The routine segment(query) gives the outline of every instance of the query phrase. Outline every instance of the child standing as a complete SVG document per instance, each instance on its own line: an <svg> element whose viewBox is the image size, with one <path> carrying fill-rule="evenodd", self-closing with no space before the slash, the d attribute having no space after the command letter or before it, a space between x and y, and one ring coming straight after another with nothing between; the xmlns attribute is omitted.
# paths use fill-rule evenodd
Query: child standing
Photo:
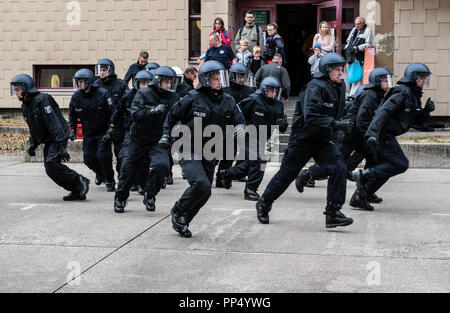
<svg viewBox="0 0 450 313"><path fill-rule="evenodd" d="M242 63L247 66L249 65L249 60L252 55L252 54L248 49L248 41L246 38L242 38L239 42L240 44L240 48L236 54L236 59L238 63Z"/></svg>
<svg viewBox="0 0 450 313"><path fill-rule="evenodd" d="M321 50L321 46L320 44L316 44L313 48L314 48L314 54L309 58L308 62L311 66L311 74L312 76L317 72L319 71L319 65L320 59L323 55Z"/></svg>

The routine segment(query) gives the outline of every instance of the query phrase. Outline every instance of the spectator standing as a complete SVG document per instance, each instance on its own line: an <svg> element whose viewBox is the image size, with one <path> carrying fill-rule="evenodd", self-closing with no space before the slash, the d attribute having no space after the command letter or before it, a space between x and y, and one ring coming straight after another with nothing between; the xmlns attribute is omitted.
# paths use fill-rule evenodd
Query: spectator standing
<svg viewBox="0 0 450 313"><path fill-rule="evenodd" d="M251 76L254 76L260 68L264 65L265 65L265 62L261 55L262 54L262 50L261 47L257 46L256 45L253 49L253 54L249 61L248 67L249 67L251 74Z"/></svg>
<svg viewBox="0 0 450 313"><path fill-rule="evenodd" d="M221 42L224 45L230 46L231 48L231 36L230 32L225 29L223 19L219 17L217 17L214 21L214 26L213 31L209 34L210 36L214 34L215 34L219 35Z"/></svg>
<svg viewBox="0 0 450 313"><path fill-rule="evenodd" d="M331 34L331 30L329 25L326 21L322 21L319 26L319 33L314 36L313 45L314 46L318 44L320 44L322 53L325 54L330 52L334 52L336 44L334 36Z"/></svg>
<svg viewBox="0 0 450 313"><path fill-rule="evenodd" d="M346 60L349 65L353 64L355 60L359 61L362 67L364 66L365 49L371 47L373 44L373 34L371 29L367 26L364 17L357 17L355 20L355 26L347 39L347 43L345 47L345 52ZM346 79L347 89L347 96L351 96L355 94L358 87L362 84L362 80L354 83L352 85L348 85L348 79Z"/></svg>
<svg viewBox="0 0 450 313"><path fill-rule="evenodd" d="M321 50L321 46L320 44L316 44L313 48L314 48L314 55L311 56L308 60L308 62L311 66L311 76L312 76L319 71L319 66L320 58L324 55Z"/></svg>
<svg viewBox="0 0 450 313"><path fill-rule="evenodd" d="M264 52L264 57L269 64L272 60L275 54L277 53L281 54L283 62L282 66L286 66L286 56L284 42L282 38L278 33L278 26L276 23L272 23L267 26L267 33L268 35L266 41Z"/></svg>
<svg viewBox="0 0 450 313"><path fill-rule="evenodd" d="M139 71L144 70L148 62L149 54L147 51L141 51L138 58L137 62L134 63L130 65L128 70L124 78L124 81L128 84L130 80L134 79L135 76Z"/></svg>
<svg viewBox="0 0 450 313"><path fill-rule="evenodd" d="M232 64L236 63L235 54L229 46L223 45L221 43L220 37L216 34L209 36L209 43L210 47L207 51L204 61L206 62L212 60L217 61L224 65L225 68L228 69L230 68Z"/></svg>
<svg viewBox="0 0 450 313"><path fill-rule="evenodd" d="M291 84L288 72L282 65L283 61L281 54L277 53L273 57L271 64L267 64L261 67L256 74L255 77L257 87L258 89L263 79L270 76L277 78L281 83L281 88L284 90L282 95L285 100L289 98Z"/></svg>
<svg viewBox="0 0 450 313"><path fill-rule="evenodd" d="M236 35L235 40L235 49L239 51L240 45L240 39L245 38L249 41L248 48L251 52L256 45L264 47L263 31L259 26L254 24L254 11L246 11L244 19L245 19L245 25L239 29Z"/></svg>
<svg viewBox="0 0 450 313"><path fill-rule="evenodd" d="M248 67L250 59L253 55L252 54L248 49L248 41L246 38L242 38L240 41L240 48L236 54L236 59L237 63L241 63Z"/></svg>

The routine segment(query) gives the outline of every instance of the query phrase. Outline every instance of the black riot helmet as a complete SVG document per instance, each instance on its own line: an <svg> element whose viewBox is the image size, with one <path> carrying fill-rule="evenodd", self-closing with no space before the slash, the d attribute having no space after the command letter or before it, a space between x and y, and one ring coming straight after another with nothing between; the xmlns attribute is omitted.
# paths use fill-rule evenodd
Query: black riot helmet
<svg viewBox="0 0 450 313"><path fill-rule="evenodd" d="M98 61L95 68L95 75L99 77L101 77L100 73L101 73L102 70L107 69L107 71L108 75L102 78L105 78L109 76L115 75L115 68L114 64L110 59L104 58Z"/></svg>
<svg viewBox="0 0 450 313"><path fill-rule="evenodd" d="M176 90L179 79L176 73L171 67L167 66L162 66L154 70L154 77L151 84L157 86L160 90L164 90L170 92L176 92ZM167 86L167 83L170 83L170 87Z"/></svg>
<svg viewBox="0 0 450 313"><path fill-rule="evenodd" d="M248 84L250 69L242 63L236 63L231 67L230 72L230 82L240 85Z"/></svg>
<svg viewBox="0 0 450 313"><path fill-rule="evenodd" d="M270 76L263 79L257 92L258 93L264 95L266 98L271 99L275 99L280 100L281 98L282 90L280 81L276 78L272 76ZM269 96L269 92L274 91L271 93L275 95L270 97Z"/></svg>
<svg viewBox="0 0 450 313"><path fill-rule="evenodd" d="M14 87L15 87L19 86L22 91L23 94L30 93L35 93L40 92L35 88L35 84L33 78L27 74L19 74L14 77L10 83L11 87L11 96L17 95Z"/></svg>
<svg viewBox="0 0 450 313"><path fill-rule="evenodd" d="M150 71L154 69L156 69L160 67L160 65L158 63L154 62L150 62L145 66L145 70Z"/></svg>
<svg viewBox="0 0 450 313"><path fill-rule="evenodd" d="M220 81L221 86L220 89L224 88L229 86L229 79L228 72L225 68L222 63L214 60L210 60L205 62L200 68L198 72L198 78L199 82L196 88L198 89L203 87L208 88L212 88L212 83Z"/></svg>
<svg viewBox="0 0 450 313"><path fill-rule="evenodd" d="M319 72L324 76L329 78L330 77L330 73L333 67L336 66L345 66L346 64L346 60L339 54L332 52L330 52L320 58L319 67Z"/></svg>
<svg viewBox="0 0 450 313"><path fill-rule="evenodd" d="M398 82L401 83L411 83L415 84L417 81L418 77L423 77L427 78L427 83L426 81L425 87L429 87L430 83L430 75L432 74L430 70L425 64L421 63L413 63L409 65L408 65L406 69L405 68L404 77Z"/></svg>
<svg viewBox="0 0 450 313"><path fill-rule="evenodd" d="M381 82L383 79L387 79L389 88L393 88L392 74L390 71L383 67L378 67L371 71L371 72L369 76L369 87L375 87L373 86L379 87L381 86Z"/></svg>
<svg viewBox="0 0 450 313"><path fill-rule="evenodd" d="M140 89L139 84L139 83L143 81L147 81L149 83L154 79L153 74L145 70L142 70L138 72L133 79L133 86L136 90Z"/></svg>
<svg viewBox="0 0 450 313"><path fill-rule="evenodd" d="M95 79L95 77L92 71L88 69L84 68L79 70L75 73L75 74L73 78L73 83L74 89L86 90L87 89L94 83ZM81 89L79 86L79 81L83 80L87 83L86 84L85 88Z"/></svg>

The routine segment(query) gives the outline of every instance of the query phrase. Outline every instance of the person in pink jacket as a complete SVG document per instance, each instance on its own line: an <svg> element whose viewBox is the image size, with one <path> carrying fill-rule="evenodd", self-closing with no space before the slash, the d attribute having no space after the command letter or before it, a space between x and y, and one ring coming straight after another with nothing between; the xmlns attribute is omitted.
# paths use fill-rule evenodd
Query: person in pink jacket
<svg viewBox="0 0 450 313"><path fill-rule="evenodd" d="M331 34L331 30L329 25L326 21L322 21L319 26L319 33L314 36L313 45L313 47L318 44L320 44L322 53L325 54L330 52L334 52L336 44L334 36Z"/></svg>
<svg viewBox="0 0 450 313"><path fill-rule="evenodd" d="M218 34L221 40L221 44L226 45L231 47L231 35L229 31L224 28L224 22L222 18L218 17L214 20L214 28L212 32L208 35L210 36L214 34Z"/></svg>

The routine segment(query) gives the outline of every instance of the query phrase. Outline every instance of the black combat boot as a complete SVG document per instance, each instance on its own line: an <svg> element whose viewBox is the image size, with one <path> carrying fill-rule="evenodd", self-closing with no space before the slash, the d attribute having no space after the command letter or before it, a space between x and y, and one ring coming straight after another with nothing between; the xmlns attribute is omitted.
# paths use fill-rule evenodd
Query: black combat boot
<svg viewBox="0 0 450 313"><path fill-rule="evenodd" d="M165 179L166 184L169 185L173 185L173 175L174 174L170 173L169 174Z"/></svg>
<svg viewBox="0 0 450 313"><path fill-rule="evenodd" d="M125 209L127 203L126 201L122 201L117 198L115 198L114 203L114 211L117 213L124 213L124 209Z"/></svg>
<svg viewBox="0 0 450 313"><path fill-rule="evenodd" d="M229 177L228 170L221 170L217 173L216 180L216 188L217 186L217 181L220 181L223 187L218 187L221 188L230 189L232 186L232 179Z"/></svg>
<svg viewBox="0 0 450 313"><path fill-rule="evenodd" d="M313 188L315 187L315 181L311 176L310 178L307 182L306 187Z"/></svg>
<svg viewBox="0 0 450 313"><path fill-rule="evenodd" d="M113 180L114 181L106 182L107 193L108 192L114 192L115 190L115 181Z"/></svg>
<svg viewBox="0 0 450 313"><path fill-rule="evenodd" d="M357 189L361 192L367 192L367 190L366 186L370 178L370 174L368 169L363 169L365 170L355 170L352 174L352 176L356 184Z"/></svg>
<svg viewBox="0 0 450 313"><path fill-rule="evenodd" d="M260 223L265 224L269 224L269 214L267 214L271 211L272 205L272 203L267 202L262 198L260 198L256 204L257 216L258 219Z"/></svg>
<svg viewBox="0 0 450 313"><path fill-rule="evenodd" d="M180 237L188 238L192 238L192 234L188 228L189 224L187 223L187 219L185 215L180 213L179 208L178 210L177 204L175 204L171 211L172 223L173 229L179 233Z"/></svg>
<svg viewBox="0 0 450 313"><path fill-rule="evenodd" d="M217 172L216 177L216 181L215 188L224 188L223 181L221 178L220 180Z"/></svg>
<svg viewBox="0 0 450 313"><path fill-rule="evenodd" d="M80 175L79 177L80 183L78 187L78 191L80 199L81 200L85 200L86 198L86 194L88 193L89 189L90 180Z"/></svg>
<svg viewBox="0 0 450 313"><path fill-rule="evenodd" d="M260 199L260 195L255 191L247 187L246 187L244 191L244 198L245 200L254 201L258 201Z"/></svg>
<svg viewBox="0 0 450 313"><path fill-rule="evenodd" d="M383 200L382 198L377 196L376 194L371 194L373 195L368 195L367 200L370 203L378 204L382 202Z"/></svg>
<svg viewBox="0 0 450 313"><path fill-rule="evenodd" d="M360 191L361 190L356 190L353 195L349 203L353 208L364 211L373 211L374 207L367 201L367 197L363 194L365 193Z"/></svg>
<svg viewBox="0 0 450 313"><path fill-rule="evenodd" d="M96 185L101 185L104 181L103 177L99 176L101 175L96 175L95 182Z"/></svg>
<svg viewBox="0 0 450 313"><path fill-rule="evenodd" d="M63 197L63 200L66 201L72 201L83 200L81 199L80 198L80 194L77 192L70 192L69 194Z"/></svg>
<svg viewBox="0 0 450 313"><path fill-rule="evenodd" d="M302 170L301 170L296 179L295 183L296 189L297 187L298 192L303 193L304 189L304 186L306 186L309 180L312 179L311 175L308 169L304 169Z"/></svg>
<svg viewBox="0 0 450 313"><path fill-rule="evenodd" d="M326 228L334 228L340 226L347 226L352 224L354 219L348 218L340 211L341 207L340 205L336 205L331 203L329 203L326 208L326 210L324 213L326 216Z"/></svg>
<svg viewBox="0 0 450 313"><path fill-rule="evenodd" d="M156 208L155 205L155 197L148 198L147 193L145 193L144 196L143 203L145 204L146 208L146 210L150 212L154 212Z"/></svg>

